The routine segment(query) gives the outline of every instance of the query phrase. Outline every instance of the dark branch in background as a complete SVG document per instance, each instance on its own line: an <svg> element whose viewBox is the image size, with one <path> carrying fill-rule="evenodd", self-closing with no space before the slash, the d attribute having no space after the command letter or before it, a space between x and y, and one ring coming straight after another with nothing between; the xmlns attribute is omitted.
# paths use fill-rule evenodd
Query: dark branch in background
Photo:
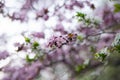
<svg viewBox="0 0 120 80"><path fill-rule="evenodd" d="M2 0L0 2L0 13L3 14L4 13L3 9L5 6L5 2L6 1Z"/></svg>

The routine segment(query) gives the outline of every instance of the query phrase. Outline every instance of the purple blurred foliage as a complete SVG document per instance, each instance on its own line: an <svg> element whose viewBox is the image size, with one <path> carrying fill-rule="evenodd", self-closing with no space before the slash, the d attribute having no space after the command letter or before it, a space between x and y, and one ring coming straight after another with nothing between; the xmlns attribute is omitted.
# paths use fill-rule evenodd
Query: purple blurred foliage
<svg viewBox="0 0 120 80"><path fill-rule="evenodd" d="M114 17L116 19L117 23L120 23L120 12L119 12L115 14Z"/></svg>
<svg viewBox="0 0 120 80"><path fill-rule="evenodd" d="M65 34L67 34L67 31L64 30L64 25L63 27L62 23L58 23L60 24L57 24L54 30L55 32L59 32L64 35Z"/></svg>
<svg viewBox="0 0 120 80"><path fill-rule="evenodd" d="M13 15L12 16L8 14L8 17L12 19L12 21L16 20L20 20L22 22L27 21L26 12L27 11L21 11L21 13L16 13L18 12L13 13Z"/></svg>
<svg viewBox="0 0 120 80"><path fill-rule="evenodd" d="M119 17L120 12L116 13L114 11L114 6L113 6L106 4L106 5L102 7L97 9L96 12L97 16L100 16L101 17L103 21L102 22L99 26L100 26L100 29L105 30L111 28L109 27L113 27L118 24L119 24L120 20L120 15Z"/></svg>
<svg viewBox="0 0 120 80"><path fill-rule="evenodd" d="M27 64L23 67L19 68L13 67L6 67L2 69L6 74L7 72L7 76L2 80L33 80L37 75L37 73L38 75L41 68L42 68L42 64L38 61L35 62L31 64Z"/></svg>
<svg viewBox="0 0 120 80"><path fill-rule="evenodd" d="M79 56L79 54L78 49L80 48L69 46L65 46L70 48L67 48L67 50L63 48L58 48L53 51L50 52L46 54L45 58L43 58L45 59L41 61L43 62L39 61L32 62L32 64L26 64L22 67L18 68L19 67L13 67L7 66L2 69L3 72L7 74L3 80L31 80L35 79L35 78L40 72L40 70L51 65L59 62L63 62L64 63L70 67L74 67L76 65L82 64L84 60L84 59Z"/></svg>
<svg viewBox="0 0 120 80"><path fill-rule="evenodd" d="M8 17L12 20L20 20L22 22L27 22L29 19L28 14L30 11L34 11L35 16L36 15L35 19L38 20L40 18L46 21L47 19L48 21L49 17L51 17L51 15L49 15L49 13L53 13L52 15L53 16L55 16L56 13L60 13L58 14L62 13L60 12L61 8L67 9L70 10L74 10L74 7L83 8L84 8L85 4L91 8L91 6L94 6L94 4L93 4L88 1L82 1L78 0L78 1L76 0L64 1L63 5L60 6L59 4L55 4L56 2L57 2L56 0L52 0L52 1L55 5L54 10L53 12L49 12L50 5L46 4L50 2L46 0L42 2L45 2L44 6L43 6L39 9L34 6L35 4L36 6L39 2L41 5L40 0L25 0L25 2L20 4L23 6L18 10L18 9L11 14L10 15L9 10L12 9L7 6L5 1L7 0L4 0L0 1L0 2L0 13L4 15L6 17ZM61 14L59 18L63 19L62 16L63 18L64 14ZM6 12L5 10L8 9L7 11L9 12ZM52 4L50 4L52 5L54 5Z"/></svg>
<svg viewBox="0 0 120 80"><path fill-rule="evenodd" d="M70 3L71 4L65 4L65 8L68 9L72 10L74 6L76 6L80 8L83 8L84 6L83 2L81 1L71 0Z"/></svg>
<svg viewBox="0 0 120 80"><path fill-rule="evenodd" d="M78 30L80 32L87 36L95 34L99 32L100 30L93 27L94 28L88 27L79 27Z"/></svg>
<svg viewBox="0 0 120 80"><path fill-rule="evenodd" d="M3 59L7 58L9 56L9 52L5 50L4 51L0 51L0 60Z"/></svg>
<svg viewBox="0 0 120 80"><path fill-rule="evenodd" d="M103 33L104 36L101 35L101 39L99 41L97 45L97 50L100 50L105 47L109 47L113 41L115 37L115 35L113 34L106 34L104 35Z"/></svg>
<svg viewBox="0 0 120 80"><path fill-rule="evenodd" d="M30 34L32 35L32 36L36 38L45 38L45 34L42 32L34 32Z"/></svg>
<svg viewBox="0 0 120 80"><path fill-rule="evenodd" d="M8 40L7 42L7 35L5 34L1 34L0 37L0 45L2 45L7 44Z"/></svg>
<svg viewBox="0 0 120 80"><path fill-rule="evenodd" d="M48 14L49 12L47 8L43 8L43 9L37 12L36 15L36 20L40 18L43 18L44 20L48 20L49 18Z"/></svg>
<svg viewBox="0 0 120 80"><path fill-rule="evenodd" d="M114 13L110 7L106 6L106 7L103 11L103 16L104 24L108 26L114 24L112 23L116 23L116 20L114 16Z"/></svg>
<svg viewBox="0 0 120 80"><path fill-rule="evenodd" d="M90 3L89 1L85 1L69 0L64 2L62 6L56 4L52 12L49 11L49 6L48 8L44 7L40 10L35 9L33 5L34 4L40 1L38 0L25 0L25 2L19 12L14 12L11 16L8 12L6 16L13 20L20 20L21 22L28 21L29 19L27 15L30 10L35 10L36 17L34 18L37 20L40 18L46 21L47 19L48 21L51 16L57 16L58 20L57 24L54 29L54 32L60 32L61 34L61 36L56 35L51 37L46 44L47 44L47 48L46 46L45 49L40 49L40 51L36 52L32 52L36 54L42 52L43 52L43 55L41 60L41 56L38 56L37 60L33 61L31 64L27 63L22 67L21 68L13 67L8 66L3 68L2 71L6 73L7 74L3 80L32 80L39 74L40 70L51 65L62 61L63 62L70 67L72 66L73 70L77 64L78 65L79 65L84 63L85 59L89 59L93 58L91 56L92 52L90 52L90 47L92 46L96 48L97 50L101 50L103 48L107 46L110 46L113 40L115 35L114 33L106 32L106 29L110 26L114 24L118 24L120 21L120 13L115 13L113 12L113 8L109 7L108 5L96 12L100 12L101 10L100 16L101 16L103 21L98 25L94 26L90 26L90 27L82 25L79 25L76 30L71 33L67 33L69 32L65 31L64 26L62 23L62 21L66 21L70 23L71 19L73 19L73 17L67 19L65 15L64 16L65 11L62 12L61 9L63 9L68 10L72 12L74 9L74 7L83 8L84 8L85 4L91 8L93 9L95 8L94 4ZM29 44L29 45L17 43L15 43L14 46L19 48L18 49L17 51L22 51L23 49L26 53L27 51L27 49L31 49L32 43ZM42 32L32 32L31 35L35 38L45 38L45 34ZM6 51L1 51L0 54L0 59L4 59L9 56L9 53ZM4 10L5 4L4 2L0 2L0 13L4 14ZM78 41L77 36L78 38L79 34L84 34L83 41ZM57 0L53 0L54 3ZM107 35L103 36L103 35L107 33ZM78 32L77 34L74 32ZM48 14L51 13L51 15ZM49 47L50 49L50 50L48 49Z"/></svg>

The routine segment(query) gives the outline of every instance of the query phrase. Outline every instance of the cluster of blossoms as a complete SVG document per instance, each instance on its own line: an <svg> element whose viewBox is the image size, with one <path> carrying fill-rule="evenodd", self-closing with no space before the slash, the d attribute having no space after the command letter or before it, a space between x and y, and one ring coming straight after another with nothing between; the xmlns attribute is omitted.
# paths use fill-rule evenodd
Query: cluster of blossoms
<svg viewBox="0 0 120 80"><path fill-rule="evenodd" d="M51 39L49 41L48 46L51 47L55 46L56 47L60 48L62 45L67 44L71 42L76 40L77 36L77 34L73 34L71 33L66 36L57 36L59 37L55 36L51 37Z"/></svg>
<svg viewBox="0 0 120 80"><path fill-rule="evenodd" d="M34 11L34 15L35 15L34 19L38 20L40 18L46 20L47 20L52 16L50 15L55 16L55 15L57 16L61 16L59 17L61 21L64 18L66 17L62 14L61 13L61 9L63 8L67 10L74 10L75 7L82 8L86 7L84 6L86 5L93 9L95 9L95 8L94 4L88 1L74 0L64 1L66 0L61 1L62 3L62 4L55 0L52 0L51 2L48 0L43 1L37 0L26 0L21 3L22 6L16 9L17 10L13 12L9 12L10 9L12 9L13 6L10 6L10 7L7 5L5 4L7 4L7 0L1 0L0 3L0 13L4 15L2 16L8 17L13 20L20 20L21 22L28 21L29 18L28 13L29 15L30 11ZM51 12L49 8L51 8L51 6L54 10L54 12ZM39 4L41 5L39 8ZM54 6L53 4L54 2Z"/></svg>
<svg viewBox="0 0 120 80"><path fill-rule="evenodd" d="M33 77L36 77L39 72L40 68L41 68L41 64L38 62L36 62L30 65L27 65L21 68L5 67L3 70L6 74L7 73L6 77L2 80L31 80L35 78Z"/></svg>
<svg viewBox="0 0 120 80"><path fill-rule="evenodd" d="M40 44L40 40L45 38L47 36L42 32L33 32L27 37L23 34L25 41L23 44L18 43L20 42L14 44L17 48L16 53L23 52L27 53L24 59L21 59L26 63L21 67L16 67L6 66L1 68L0 70L4 72L6 74L4 79L2 80L32 80L36 78L39 74L42 69L57 63L62 62L66 65L74 71L72 72L79 72L87 67L96 65L100 63L101 62L97 62L93 61L93 56L91 55L95 54L98 59L101 56L103 61L106 56L105 54L98 54L100 53L94 54L98 51L99 51L103 48L108 47L110 46L116 34L116 33L120 31L119 25L120 19L120 12L114 14L114 10L107 5L107 7L105 6L108 9L102 9L101 15L102 21L97 23L96 19L90 18L87 17L87 14L82 13L78 12L76 16L80 22L84 23L82 24L77 24L76 29L71 31L70 32L64 29L65 24L63 26L64 21L68 23L74 23L72 15L69 19L64 15L65 11L69 11L72 13L76 8L76 7L81 9L85 7L85 5L89 6L92 10L96 9L93 3L86 1L75 0L63 1L63 5L58 4L57 1L53 0L54 3L55 1L55 5L51 6L53 7L53 13L49 7L50 6L45 7L45 5L42 9L38 10L40 9L37 10L34 5L39 2L41 1L39 0L25 0L25 2L20 11L19 13L13 12L12 16L8 13L4 16L7 16L13 20L19 20L22 22L27 20L28 18L27 14L28 14L30 10L35 10L36 15L35 19L37 20L40 18L46 21L50 19L50 17L52 17L57 16L57 20L58 22L54 30L55 34L58 32L62 35L58 36L58 35L50 37L50 38L46 44L43 44L48 46L42 47L43 45ZM4 59L10 55L7 51L2 51L4 52L0 52L0 59ZM0 11L3 15L4 13L4 9L8 6L3 4L5 4L5 2L0 2ZM30 54L31 56L31 54L34 54L31 59Z"/></svg>

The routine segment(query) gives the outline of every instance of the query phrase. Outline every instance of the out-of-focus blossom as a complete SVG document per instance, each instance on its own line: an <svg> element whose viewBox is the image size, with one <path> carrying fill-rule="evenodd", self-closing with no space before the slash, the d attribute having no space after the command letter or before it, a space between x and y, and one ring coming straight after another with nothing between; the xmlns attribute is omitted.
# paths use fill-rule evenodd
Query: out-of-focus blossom
<svg viewBox="0 0 120 80"><path fill-rule="evenodd" d="M6 34L2 34L1 36L0 34L0 45L3 45L7 43L7 38Z"/></svg>
<svg viewBox="0 0 120 80"><path fill-rule="evenodd" d="M21 22L26 21L27 21L28 17L26 16L27 12L24 10L19 13L16 12L11 15L8 14L9 18L11 18L13 20L20 20Z"/></svg>
<svg viewBox="0 0 120 80"><path fill-rule="evenodd" d="M103 16L104 23L107 25L110 25L114 23L115 22L117 21L115 19L112 12L105 10Z"/></svg>
<svg viewBox="0 0 120 80"><path fill-rule="evenodd" d="M41 63L38 61L35 62L30 65L27 65L23 67L19 68L13 67L7 67L3 68L3 71L8 75L6 76L5 77L3 80L32 80L38 75L40 70L42 67Z"/></svg>
<svg viewBox="0 0 120 80"><path fill-rule="evenodd" d="M87 27L81 27L77 29L79 30L79 31L85 35L86 35L86 36L95 34L99 32L99 30L95 28Z"/></svg>
<svg viewBox="0 0 120 80"><path fill-rule="evenodd" d="M45 8L41 10L36 13L36 19L41 18L45 19L43 20L48 20L49 19L48 12L49 12L47 8Z"/></svg>
<svg viewBox="0 0 120 80"><path fill-rule="evenodd" d="M66 34L68 32L64 30L64 26L61 24L57 24L55 29L53 30L56 31L57 31L61 33L62 34Z"/></svg>
<svg viewBox="0 0 120 80"><path fill-rule="evenodd" d="M5 51L0 51L0 60L3 59L4 59L9 56L9 52Z"/></svg>
<svg viewBox="0 0 120 80"><path fill-rule="evenodd" d="M102 27L106 28L104 27L109 27L109 26L114 24L118 24L120 22L118 22L120 18L118 14L117 16L118 13L116 13L113 11L114 7L109 5L105 5L104 7L99 9L100 13L99 17L100 16L101 16L103 21L102 25L100 26ZM99 13L98 12L98 14L99 14Z"/></svg>
<svg viewBox="0 0 120 80"><path fill-rule="evenodd" d="M45 36L43 32L33 32L32 35L33 37L40 38L44 38Z"/></svg>
<svg viewBox="0 0 120 80"><path fill-rule="evenodd" d="M105 47L107 47L111 45L115 36L116 35L110 34L103 34L102 36L101 34L101 39L99 41L97 45L97 49L100 50Z"/></svg>
<svg viewBox="0 0 120 80"><path fill-rule="evenodd" d="M95 46L95 50L97 48L99 51L102 47L103 48L110 45L114 37L114 35L111 35L101 36L105 32L99 27L95 25L94 27L90 25L86 26L87 25L79 25L79 30L73 30L73 33L69 33L64 30L64 26L69 27L77 27L74 25L72 26L71 24L75 23L74 22L74 20L72 16L74 16L73 13L75 13L78 8L84 8L84 2L88 6L93 9L95 8L94 4L93 4L88 1L72 0L67 0L60 6L56 4L52 5L49 7L41 7L44 9L35 9L34 5L33 5L35 2L36 1L36 3L41 0L26 0L25 1L25 2L20 10L20 12L12 12L14 13L10 15L9 13L7 14L10 19L15 20L25 21L30 16L27 16L29 11L33 11L35 13L36 19L37 20L40 18L44 20L48 20L50 18L48 17L55 18L57 21L55 23L56 28L53 30L56 32L60 32L61 34L61 36L52 36L48 42L47 41L48 46L45 48L44 49L39 47L39 43L36 41L27 39L27 37L25 41L28 43L19 44L21 43L17 43L13 44L18 48L17 51L19 51L23 50L27 53L35 53L35 60L27 64L20 68L12 68L8 66L7 67L2 69L7 75L3 80L33 80L39 73L40 69L50 66L55 63L60 61L64 62L68 65L72 65L72 67L74 67L83 63L87 58L91 58L90 53L91 53L89 49L90 46ZM112 8L105 7L102 12L101 15L103 22L101 22L101 27L105 27L104 28L108 27L114 23L119 22L119 15L114 15L114 14L111 9ZM35 40L38 40L41 38L44 38L45 36L43 32L34 32L32 33L31 34L33 39L35 38L39 38ZM74 32L80 33L84 34L85 37L83 38L86 40L78 41L77 38L77 34L74 34ZM3 59L9 56L7 52L3 51L4 52L0 52L0 59ZM97 34L102 37L98 39L95 38L96 34ZM48 1L44 0L42 0L46 3ZM99 32L103 32L103 33L98 34ZM91 41L94 39L96 39L97 40ZM49 46L51 50L48 49ZM86 21L89 22L89 20ZM83 26L85 27L80 27ZM31 42L34 41L33 43ZM56 0L52 0L54 1Z"/></svg>
<svg viewBox="0 0 120 80"><path fill-rule="evenodd" d="M75 6L80 7L78 8L83 8L84 6L83 2L81 1L71 0L71 3L69 4L65 4L65 8L68 9L72 10L74 7Z"/></svg>
<svg viewBox="0 0 120 80"><path fill-rule="evenodd" d="M119 12L114 15L114 16L117 22L120 23L120 12Z"/></svg>

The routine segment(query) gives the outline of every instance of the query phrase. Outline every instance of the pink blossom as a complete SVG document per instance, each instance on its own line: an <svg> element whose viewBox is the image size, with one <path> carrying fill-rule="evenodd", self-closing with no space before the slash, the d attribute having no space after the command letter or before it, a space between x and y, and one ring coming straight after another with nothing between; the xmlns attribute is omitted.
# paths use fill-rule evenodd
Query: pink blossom
<svg viewBox="0 0 120 80"><path fill-rule="evenodd" d="M45 36L43 32L33 32L32 35L33 37L40 38L44 38Z"/></svg>
<svg viewBox="0 0 120 80"><path fill-rule="evenodd" d="M6 51L0 51L0 60L3 59L7 58L9 55L10 54Z"/></svg>

